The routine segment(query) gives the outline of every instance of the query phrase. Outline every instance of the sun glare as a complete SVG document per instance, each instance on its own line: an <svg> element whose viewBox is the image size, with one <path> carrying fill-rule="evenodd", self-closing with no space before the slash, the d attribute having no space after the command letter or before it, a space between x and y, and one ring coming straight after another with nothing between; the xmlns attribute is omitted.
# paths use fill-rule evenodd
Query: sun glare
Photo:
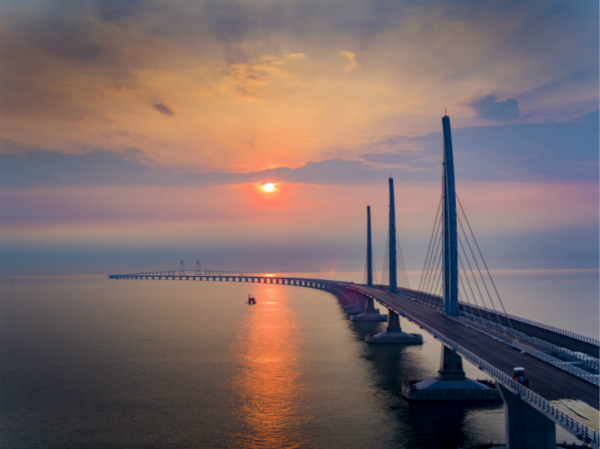
<svg viewBox="0 0 600 449"><path fill-rule="evenodd" d="M261 190L262 190L267 193L271 193L275 191L276 189L276 184L272 183L267 183L260 186Z"/></svg>

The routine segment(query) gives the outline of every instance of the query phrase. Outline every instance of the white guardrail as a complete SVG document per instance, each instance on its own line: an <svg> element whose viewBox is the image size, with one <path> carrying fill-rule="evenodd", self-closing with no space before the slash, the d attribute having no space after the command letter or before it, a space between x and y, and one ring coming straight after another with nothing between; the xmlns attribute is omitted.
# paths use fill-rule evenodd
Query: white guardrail
<svg viewBox="0 0 600 449"><path fill-rule="evenodd" d="M532 343L543 348L579 362L593 369L600 370L600 361L593 357L578 353L531 336L503 325L478 316L473 313L466 312L466 307L500 315L506 317L507 314L499 313L495 310L481 307L474 307L470 304L462 302L463 310L460 314L467 318L499 330L506 334L510 334L518 338ZM527 353L566 371L594 384L600 386L600 377L573 366L568 363L533 349ZM399 296L408 296L409 300L420 302L427 306L431 305L433 310L439 311L442 309L438 303L423 298L407 295L400 294ZM560 330L562 334L572 334L585 339L590 339L590 338L556 328L531 321L531 323L548 328L547 330ZM513 344L504 338L498 335L494 335L481 329L475 328L489 335L500 339L508 344ZM513 317L514 320L530 321L519 317Z"/></svg>
<svg viewBox="0 0 600 449"><path fill-rule="evenodd" d="M595 385L600 386L600 380L598 376L587 372L566 362L557 359L542 352L518 342L514 341L510 343L513 347L521 350L521 351L534 356L567 372L585 380Z"/></svg>
<svg viewBox="0 0 600 449"><path fill-rule="evenodd" d="M534 337L531 337L523 333L494 322L469 314L463 313L464 317L502 331L503 333L510 334L520 339L524 340L582 363L592 368L597 369L599 364L597 359L577 354L569 350L552 344ZM510 341L492 334L478 327L472 327L493 337L497 337L509 344L521 350L526 350L529 354L594 384L600 386L600 379L599 377L569 363L547 354L543 352L514 341ZM467 325L464 321L460 321Z"/></svg>
<svg viewBox="0 0 600 449"><path fill-rule="evenodd" d="M600 340L582 335L549 325L525 318L495 310L482 306L474 306L461 300L459 304L464 307L467 306L471 308L475 308L492 314L496 314L512 320L522 322L537 327L584 342L590 344L597 346L600 346ZM434 301L426 299L423 294L418 299L418 300L432 304L436 307L440 307L440 305ZM412 293L415 297L419 296L417 291Z"/></svg>
<svg viewBox="0 0 600 449"><path fill-rule="evenodd" d="M408 319L414 322L431 334L445 345L464 357L481 370L486 372L522 399L527 400L534 407L581 440L588 443L592 443L595 448L600 448L600 434L591 429L573 418L534 392L515 381L509 376L474 354L443 335L420 320L403 311L398 310L392 305L381 299L373 297L367 293L353 287L350 287L373 299L374 299Z"/></svg>
<svg viewBox="0 0 600 449"><path fill-rule="evenodd" d="M537 345L543 348L561 355L571 359L576 360L590 367L595 369L600 370L600 360L593 357L578 353L542 340L524 334L525 336L521 337L519 332L515 331L515 334L521 338Z"/></svg>
<svg viewBox="0 0 600 449"><path fill-rule="evenodd" d="M502 312L496 312L501 316L503 316L511 320L518 321L537 327L539 327L559 334L564 335L577 340L597 346L600 346L600 340L578 334L574 332L569 331L552 326L548 325L525 318L509 314ZM477 307L478 309L486 311L492 313L497 313L491 309L484 307ZM464 305L463 301L460 303Z"/></svg>

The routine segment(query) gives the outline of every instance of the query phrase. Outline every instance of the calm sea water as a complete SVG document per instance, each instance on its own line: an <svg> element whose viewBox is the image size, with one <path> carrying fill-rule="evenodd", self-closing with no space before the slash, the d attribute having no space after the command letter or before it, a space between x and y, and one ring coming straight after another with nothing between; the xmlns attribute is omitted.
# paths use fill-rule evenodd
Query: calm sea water
<svg viewBox="0 0 600 449"><path fill-rule="evenodd" d="M332 294L311 289L276 285L181 281L115 281L102 277L17 277L1 279L0 371L1 446L7 448L449 448L479 441L504 441L504 410L502 404L481 407L455 404L414 404L405 402L398 393L403 379L435 377L438 367L441 345L426 334L423 346L375 347L364 344L364 335L377 332L385 323L350 323ZM526 293L507 305L509 312L520 313L532 309L533 300L544 310L529 317L596 336L598 327L597 274L558 279L511 276L499 282L501 289ZM329 274L329 277L361 280L361 274ZM484 377L475 367L464 364L469 377ZM259 300L255 307L243 304L249 292ZM420 330L404 320L401 326L410 333ZM573 441L571 436L558 429L557 439ZM318 277L324 274L303 274Z"/></svg>

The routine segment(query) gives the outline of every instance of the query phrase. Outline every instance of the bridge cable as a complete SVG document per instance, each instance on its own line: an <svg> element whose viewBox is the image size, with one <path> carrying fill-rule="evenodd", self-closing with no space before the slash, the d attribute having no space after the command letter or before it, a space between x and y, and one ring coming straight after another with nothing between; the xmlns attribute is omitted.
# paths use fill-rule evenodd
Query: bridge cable
<svg viewBox="0 0 600 449"><path fill-rule="evenodd" d="M407 271L406 268L401 247L400 242L398 235L398 232L396 232L397 251L397 255L399 255L399 262L398 267L400 268L399 272L402 282L402 286L408 289L410 288Z"/></svg>
<svg viewBox="0 0 600 449"><path fill-rule="evenodd" d="M501 322L493 300L489 292L489 290L486 284L478 264L475 256L473 252L469 241L467 237L464 233L464 228L461 221L459 216L458 222L460 227L464 234L467 241L467 246L469 247L473 260L478 272L482 282L491 304L497 319L500 326ZM482 299L485 305L484 297L482 294ZM490 316L490 322L493 323L493 321ZM472 274L476 282L477 282L475 277L473 273ZM504 331L505 336L508 337ZM477 284L479 292L479 286ZM493 333L495 330L493 327ZM462 247L462 240L461 245ZM464 246L463 249L464 252ZM489 317L489 311L488 314Z"/></svg>
<svg viewBox="0 0 600 449"><path fill-rule="evenodd" d="M498 298L501 306L504 312L506 320L507 320L512 330L514 331L514 329L504 306L498 291L488 268L477 241L475 237L471 227L468 219L465 213L459 198L457 195L457 200L459 204L462 213L467 223L469 229L474 241L486 270L486 271ZM501 324L499 316L498 318L499 325Z"/></svg>
<svg viewBox="0 0 600 449"><path fill-rule="evenodd" d="M481 320L484 320L482 313L482 310L477 302L477 300L470 282L465 268L461 258L460 253L458 255L458 260L462 270L465 274L464 278L466 279L468 287L476 307L479 313ZM461 276L459 276L459 281L463 288L468 300L468 292L464 286L464 282ZM469 302L470 305L470 299ZM489 311L488 314L489 316Z"/></svg>
<svg viewBox="0 0 600 449"><path fill-rule="evenodd" d="M432 265L430 266L431 270L430 272L429 281L426 287L426 290L431 296L435 296L438 291L438 286L443 276L442 267L443 253L444 255L443 246L443 231L441 231L440 234ZM430 298L429 302L431 303L434 301ZM437 304L438 308L441 304ZM440 229L441 227L441 220L440 222ZM437 294L437 297L441 295ZM443 280L442 285L443 287Z"/></svg>
<svg viewBox="0 0 600 449"><path fill-rule="evenodd" d="M462 299L463 296L459 290L458 295L459 300L463 305L463 310L459 306L459 311L461 314L462 318L469 322L473 321L477 322L479 321L476 316L473 312L473 309L470 302L467 297L467 303L465 303ZM468 303L470 310L471 308L471 313L467 312L465 305Z"/></svg>
<svg viewBox="0 0 600 449"><path fill-rule="evenodd" d="M443 298L443 294L444 284L445 280L443 274L443 268L442 261L444 258L444 250L443 245L440 244L440 256L437 263L436 270L436 276L437 280L431 294L439 296Z"/></svg>
<svg viewBox="0 0 600 449"><path fill-rule="evenodd" d="M476 267L488 297L491 303L497 319L499 324L501 324L500 319L498 314L493 300L481 271L478 264L474 253L463 226L459 216L458 222L462 232L465 237L469 249L473 258L474 263Z"/></svg>
<svg viewBox="0 0 600 449"><path fill-rule="evenodd" d="M437 239L438 235L436 233L436 240L433 247L428 261L426 267L425 277L423 283L421 291L428 293L430 293L430 289L433 281L435 277L435 273L436 265L438 260L438 256L440 249Z"/></svg>
<svg viewBox="0 0 600 449"><path fill-rule="evenodd" d="M473 279L473 282L477 290L482 301L483 306L483 310L487 313L489 321L492 321L489 311L485 302L485 299L482 293L473 270L469 259L464 246L462 240L459 235L458 241L461 248L465 257L465 260L469 268L469 270ZM471 285L468 276L467 272L464 272L467 274L466 279L470 287ZM461 262L462 264L462 259Z"/></svg>
<svg viewBox="0 0 600 449"><path fill-rule="evenodd" d="M430 252L432 249L432 242L434 238L434 234L437 229L436 229L442 203L442 197L440 200L437 211L436 216L432 230L428 247L424 264L423 270L419 284L418 291L422 291L423 282L426 275L427 270L426 269L428 260L430 256Z"/></svg>
<svg viewBox="0 0 600 449"><path fill-rule="evenodd" d="M438 222L437 220L437 226L438 227L434 228L435 234L433 244L430 251L428 260L426 261L424 275L423 283L420 291L427 293L431 292L430 291L431 284L435 276L434 269L437 269L436 265L438 261L439 253L441 250L441 244L443 233L441 216Z"/></svg>
<svg viewBox="0 0 600 449"><path fill-rule="evenodd" d="M386 247L383 265L381 275L381 280L380 284L383 285L388 285L389 283L389 235L386 243ZM385 275L387 274L388 276Z"/></svg>

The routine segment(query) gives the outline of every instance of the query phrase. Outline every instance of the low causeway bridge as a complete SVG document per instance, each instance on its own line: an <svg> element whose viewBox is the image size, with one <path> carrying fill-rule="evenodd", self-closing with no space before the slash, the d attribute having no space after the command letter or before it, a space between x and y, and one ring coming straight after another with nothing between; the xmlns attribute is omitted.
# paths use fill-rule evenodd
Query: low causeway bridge
<svg viewBox="0 0 600 449"><path fill-rule="evenodd" d="M331 290L336 283L329 281L318 279L313 279L290 277L281 277L258 275L246 275L242 274L232 275L226 275L222 274L216 275L176 273L174 270L170 272L153 272L126 274L109 275L109 279L133 279L156 280L178 280L236 282L264 283L301 286L306 287L316 288L324 290Z"/></svg>

